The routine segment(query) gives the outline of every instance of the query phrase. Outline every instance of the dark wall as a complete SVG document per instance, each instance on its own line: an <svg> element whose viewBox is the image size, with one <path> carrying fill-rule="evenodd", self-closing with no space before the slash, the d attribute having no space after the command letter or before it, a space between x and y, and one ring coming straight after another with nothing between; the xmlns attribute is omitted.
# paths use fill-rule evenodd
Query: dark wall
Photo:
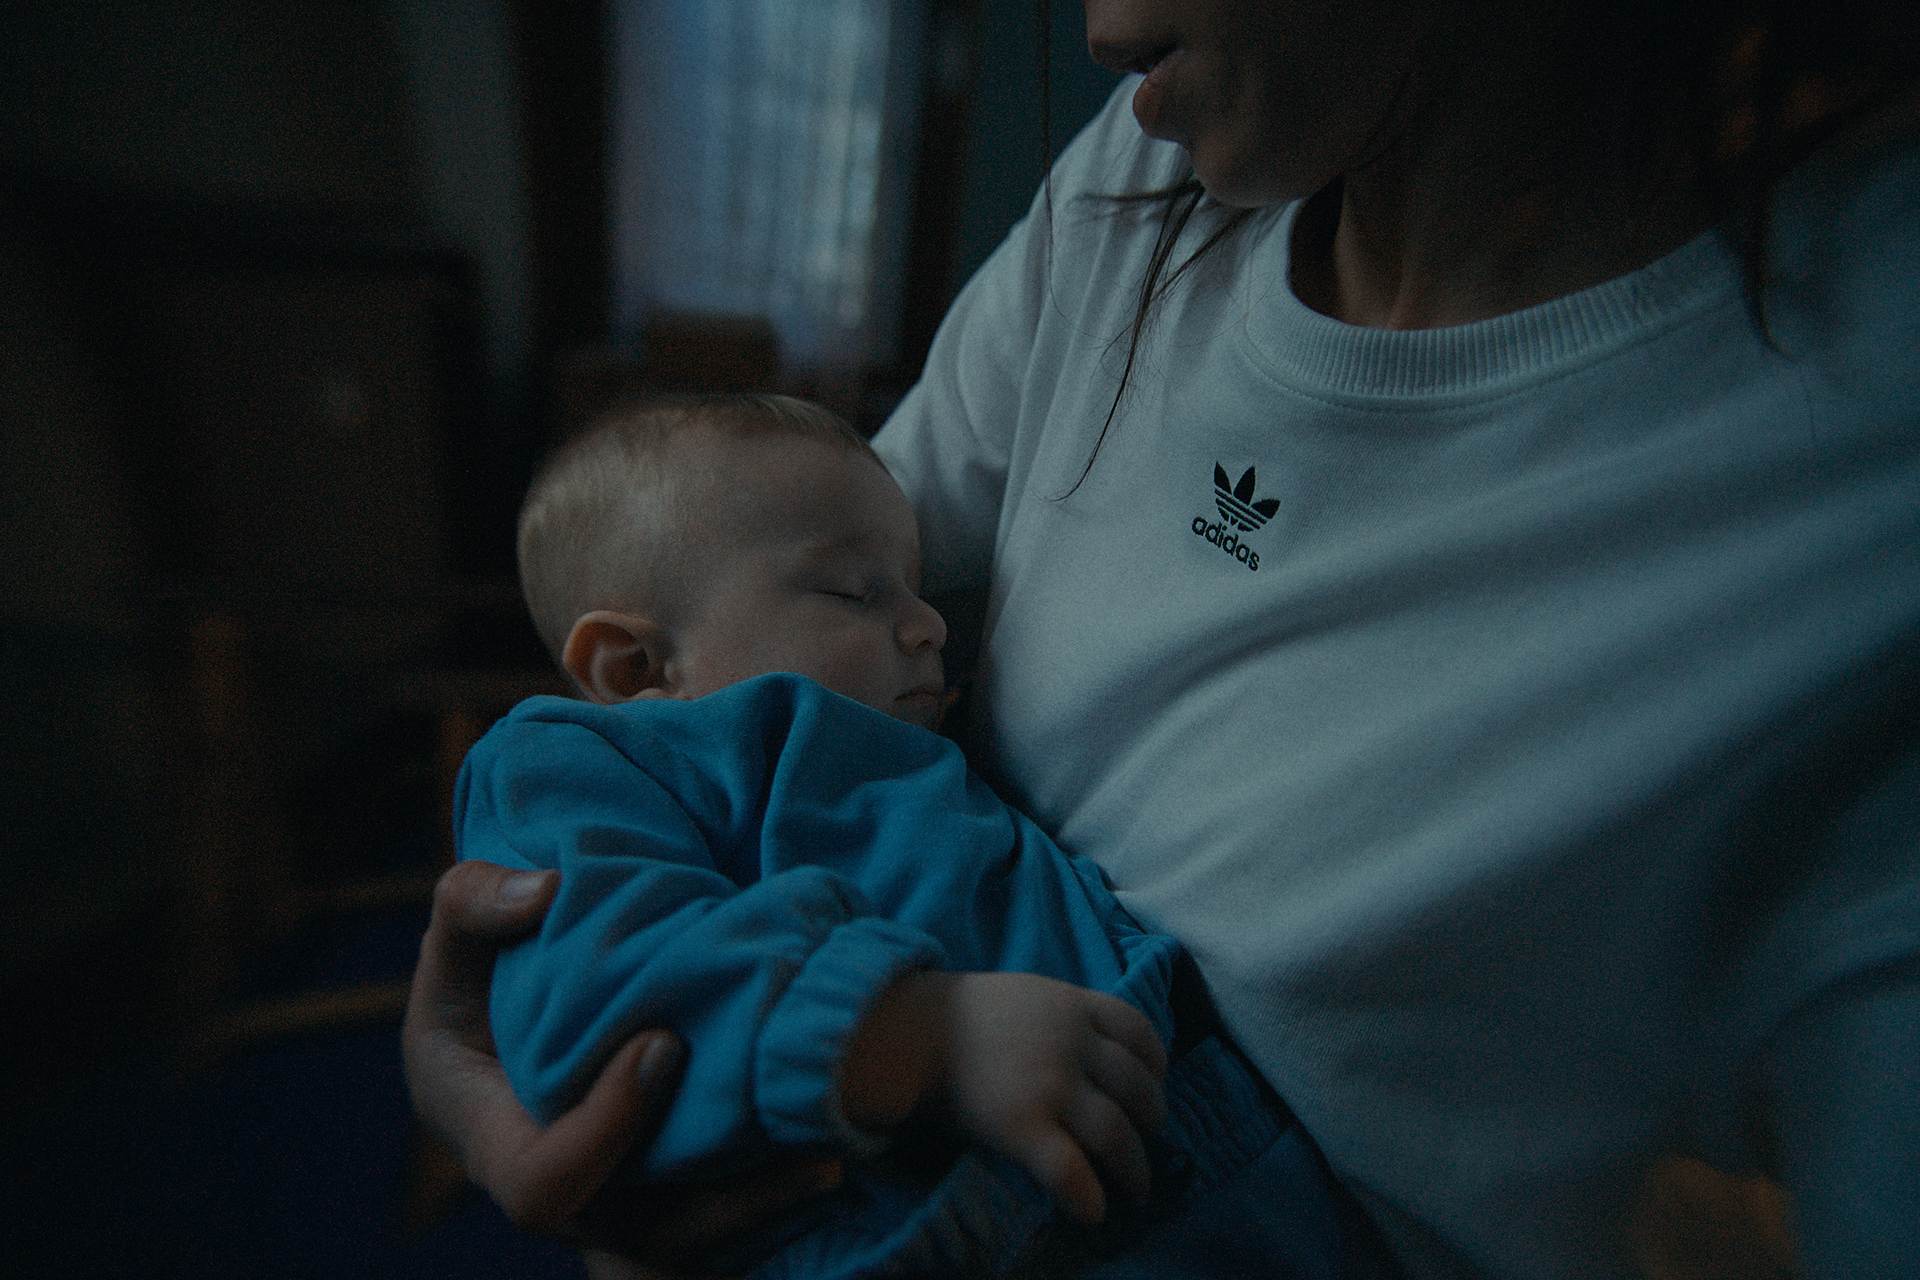
<svg viewBox="0 0 1920 1280"><path fill-rule="evenodd" d="M1108 98L1118 78L1094 64L1086 54L1083 8L1079 0L1040 0L1048 5L1051 75L1051 128L1043 132L1040 87L1040 41L1035 0L986 0L981 17L981 58L977 69L961 182L963 195L957 241L953 286L956 291L998 244L1012 224L1025 214L1044 174L1039 157L1044 146L1055 156Z"/></svg>
<svg viewBox="0 0 1920 1280"><path fill-rule="evenodd" d="M0 826L19 899L0 940L10 982L0 1019L70 1061L167 987L177 950L192 945L181 904L210 884L201 832L224 830L234 862L266 872L287 850L254 816L320 844L327 804L296 809L313 783L366 809L362 830L343 841L338 866L363 864L368 829L392 824L342 760L380 761L369 744L392 727L392 676L439 645L429 595L463 565L458 524L475 506L460 495L499 489L499 469L462 488L500 449L529 361L526 187L509 0L243 3L238 0L101 0L8 7L0 80L0 661L13 695L0 737ZM239 713L256 720L244 771L195 754L212 722ZM235 808L210 810L216 772Z"/></svg>
<svg viewBox="0 0 1920 1280"><path fill-rule="evenodd" d="M107 0L101 4L17 6L9 18L9 45L19 71L2 88L8 150L42 171L84 177L118 187L394 205L414 162L404 132L382 126L405 109L404 69L387 15L373 6L306 3L260 6L208 2L156 5Z"/></svg>
<svg viewBox="0 0 1920 1280"><path fill-rule="evenodd" d="M327 215L337 223L361 222L427 236L474 259L480 275L489 370L511 381L525 353L525 185L508 0L475 0L455 6L420 0L343 3L309 0L253 6L232 0L102 0L90 4L17 6L8 18L6 75L0 78L0 163L11 173L173 206L215 206Z"/></svg>

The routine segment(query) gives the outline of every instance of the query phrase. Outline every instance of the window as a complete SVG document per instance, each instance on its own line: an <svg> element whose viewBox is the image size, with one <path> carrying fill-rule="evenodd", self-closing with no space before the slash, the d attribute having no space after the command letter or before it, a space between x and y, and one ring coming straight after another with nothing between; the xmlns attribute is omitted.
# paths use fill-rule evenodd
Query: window
<svg viewBox="0 0 1920 1280"><path fill-rule="evenodd" d="M884 363L896 357L926 17L924 3L912 0L621 0L613 15L612 220L616 323L632 333L654 308L755 314L772 321L790 367L817 369Z"/></svg>

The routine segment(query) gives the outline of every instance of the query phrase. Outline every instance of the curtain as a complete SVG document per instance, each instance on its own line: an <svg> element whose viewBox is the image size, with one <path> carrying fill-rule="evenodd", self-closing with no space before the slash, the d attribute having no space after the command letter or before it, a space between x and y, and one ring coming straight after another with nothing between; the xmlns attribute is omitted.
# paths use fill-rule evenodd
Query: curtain
<svg viewBox="0 0 1920 1280"><path fill-rule="evenodd" d="M895 354L925 16L922 0L618 0L613 11L614 92L612 217L617 323L630 333L656 308L754 314L773 322L789 366L820 369L886 362Z"/></svg>

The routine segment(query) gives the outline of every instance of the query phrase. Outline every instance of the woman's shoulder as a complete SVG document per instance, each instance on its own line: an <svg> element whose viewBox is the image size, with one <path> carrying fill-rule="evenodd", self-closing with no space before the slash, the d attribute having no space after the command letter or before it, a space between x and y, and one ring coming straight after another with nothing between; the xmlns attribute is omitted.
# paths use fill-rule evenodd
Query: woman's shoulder
<svg viewBox="0 0 1920 1280"><path fill-rule="evenodd" d="M1920 92L1833 138L1782 180L1775 193L1768 301L1769 321L1788 356L1802 354L1859 389L1900 385L1899 394L1906 398L1920 370L1920 216Z"/></svg>

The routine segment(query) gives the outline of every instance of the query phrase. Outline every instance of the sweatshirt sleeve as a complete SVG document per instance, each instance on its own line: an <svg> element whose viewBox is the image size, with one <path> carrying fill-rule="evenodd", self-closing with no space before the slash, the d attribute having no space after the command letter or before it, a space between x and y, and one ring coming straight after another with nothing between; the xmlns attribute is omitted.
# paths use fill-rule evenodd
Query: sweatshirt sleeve
<svg viewBox="0 0 1920 1280"><path fill-rule="evenodd" d="M920 376L874 439L874 446L916 509L925 537L925 579L928 590L941 594L985 587L1021 412L1035 379L1036 337L1053 275L1057 223L1068 216L1092 170L1098 172L1123 131L1115 120L1118 93L1104 111L1068 146L1024 216L960 291L939 327Z"/></svg>
<svg viewBox="0 0 1920 1280"><path fill-rule="evenodd" d="M456 840L461 856L562 873L557 897L536 937L503 952L494 972L492 1022L499 1054L516 1092L537 1117L549 1122L577 1100L614 1049L642 1028L667 1027L682 1036L690 1050L680 1090L644 1165L649 1177L667 1177L763 1151L768 1144L856 1144L864 1139L840 1114L834 1085L848 1039L871 1001L902 971L941 964L940 946L925 933L873 915L856 887L841 875L808 865L759 879L751 867L751 849L724 848L726 832L752 828L739 814L716 813L713 795L676 796L651 770L589 724L510 717L470 754L455 792Z"/></svg>
<svg viewBox="0 0 1920 1280"><path fill-rule="evenodd" d="M1774 1096L1772 1131L1778 1135L1780 1170L1792 1200L1803 1275L1814 1279L1910 1276L1920 1253L1920 961L1910 955L1904 962L1873 973L1861 974L1798 1013L1785 1028L1767 1060L1766 1082Z"/></svg>
<svg viewBox="0 0 1920 1280"><path fill-rule="evenodd" d="M1044 279L1047 211L1039 200L970 280L943 318L920 377L873 440L874 447L916 509L925 538L924 581L928 591L941 594L984 588L998 527Z"/></svg>
<svg viewBox="0 0 1920 1280"><path fill-rule="evenodd" d="M1814 846L1808 874L1769 934L1758 989L1778 994L1779 1017L1763 1027L1758 1075L1766 1131L1773 1135L1775 1169L1790 1193L1804 1276L1863 1279L1911 1275L1920 1253L1920 871L1915 834L1920 828L1920 748L1909 747L1900 763L1885 770L1846 811L1830 839Z"/></svg>
<svg viewBox="0 0 1920 1280"><path fill-rule="evenodd" d="M1792 744L1792 771L1774 775L1765 807L1751 819L1711 903L1712 956L1724 963L1724 1002L1696 1028L1693 1109L1708 1163L1733 1172L1766 1174L1786 1191L1798 1274L1816 1280L1909 1276L1920 1253L1920 885L1915 833L1920 831L1920 707L1908 662L1900 662L1885 686L1867 677L1833 700L1847 700L1862 719L1813 747Z"/></svg>

